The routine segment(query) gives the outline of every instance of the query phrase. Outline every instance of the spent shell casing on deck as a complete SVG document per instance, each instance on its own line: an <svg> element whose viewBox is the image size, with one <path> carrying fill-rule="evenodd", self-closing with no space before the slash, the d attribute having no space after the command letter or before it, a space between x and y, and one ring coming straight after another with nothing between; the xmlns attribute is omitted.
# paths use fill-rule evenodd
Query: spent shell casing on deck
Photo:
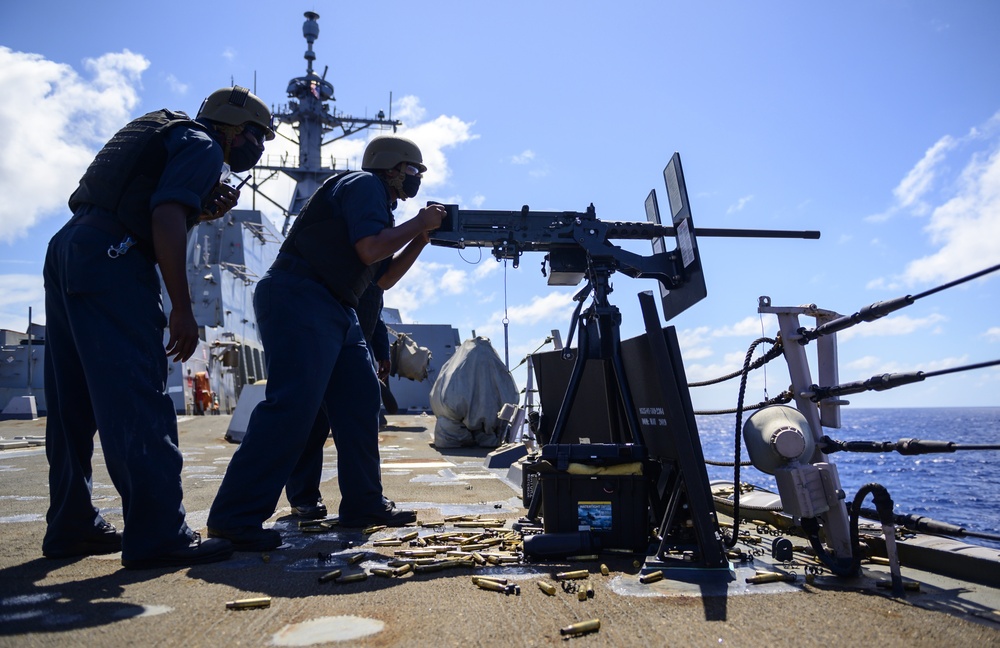
<svg viewBox="0 0 1000 648"><path fill-rule="evenodd" d="M343 570L337 569L322 575L318 579L318 583L323 583L335 580L341 576Z"/></svg>
<svg viewBox="0 0 1000 648"><path fill-rule="evenodd" d="M390 578L394 576L395 574L393 569L376 567L369 570L373 575Z"/></svg>
<svg viewBox="0 0 1000 648"><path fill-rule="evenodd" d="M745 579L746 583L753 584L762 584L780 582L795 582L796 578L796 574L785 574L777 572L765 572L763 573L758 573L755 575Z"/></svg>
<svg viewBox="0 0 1000 648"><path fill-rule="evenodd" d="M474 580L474 584L481 589L500 592L506 592L507 586L498 582L487 580Z"/></svg>
<svg viewBox="0 0 1000 648"><path fill-rule="evenodd" d="M575 635L598 631L600 628L600 619L593 619L591 620L575 623L571 625L560 629L560 635Z"/></svg>
<svg viewBox="0 0 1000 648"><path fill-rule="evenodd" d="M481 580L484 581L491 581L503 585L507 585L509 580L505 578L501 578L482 576L473 576L471 580L475 583Z"/></svg>
<svg viewBox="0 0 1000 648"><path fill-rule="evenodd" d="M537 585L541 591L550 596L554 596L556 593L556 588L553 584L543 581L537 581Z"/></svg>
<svg viewBox="0 0 1000 648"><path fill-rule="evenodd" d="M560 572L555 575L555 580L569 580L584 579L589 577L589 570L575 570L577 571Z"/></svg>
<svg viewBox="0 0 1000 648"><path fill-rule="evenodd" d="M409 563L401 565L393 570L393 575L397 577L402 576L412 571L413 571L413 565Z"/></svg>
<svg viewBox="0 0 1000 648"><path fill-rule="evenodd" d="M664 577L664 573L660 570L659 570L642 575L639 579L640 583L645 584L653 583L662 580Z"/></svg>
<svg viewBox="0 0 1000 648"><path fill-rule="evenodd" d="M361 561L368 555L364 552L355 554L351 555L347 560L347 564L355 564Z"/></svg>
<svg viewBox="0 0 1000 648"><path fill-rule="evenodd" d="M600 570L602 575L607 576L609 575L609 569L606 564L601 564L600 566Z"/></svg>
<svg viewBox="0 0 1000 648"><path fill-rule="evenodd" d="M904 591L909 591L920 592L920 583L915 581L902 581ZM876 581L876 586L881 589L889 589L893 587L892 580L881 579Z"/></svg>
<svg viewBox="0 0 1000 648"><path fill-rule="evenodd" d="M414 531L409 532L402 535L397 538L402 542L406 542L414 540L419 536L419 532L414 530Z"/></svg>
<svg viewBox="0 0 1000 648"><path fill-rule="evenodd" d="M362 581L366 580L368 576L366 572L359 572L340 577L336 582L339 583L346 583Z"/></svg>
<svg viewBox="0 0 1000 648"><path fill-rule="evenodd" d="M271 601L271 597L259 597L255 598L251 598L226 602L226 609L241 609L264 608L269 608Z"/></svg>
<svg viewBox="0 0 1000 648"><path fill-rule="evenodd" d="M362 529L362 533L367 535L372 534L387 528L385 525L373 525Z"/></svg>

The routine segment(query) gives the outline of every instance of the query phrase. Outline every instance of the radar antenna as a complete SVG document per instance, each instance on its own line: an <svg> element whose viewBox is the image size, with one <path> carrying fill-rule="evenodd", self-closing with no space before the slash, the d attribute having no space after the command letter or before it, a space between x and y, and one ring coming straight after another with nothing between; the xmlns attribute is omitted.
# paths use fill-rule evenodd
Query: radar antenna
<svg viewBox="0 0 1000 648"><path fill-rule="evenodd" d="M282 234L286 236L292 219L299 214L306 201L328 178L350 170L347 160L323 159L322 147L333 142L373 126L396 129L402 122L393 119L380 110L374 119L351 116L337 111L336 107L328 105L335 102L334 87L326 78L328 67L324 68L322 76L315 73L313 66L316 56L312 46L319 36L318 13L307 10L302 30L307 46L304 56L307 63L306 75L291 79L287 88L288 103L272 112L276 124L289 124L297 132L299 151L298 158L276 157L267 156L255 169L272 172L268 179L281 172L297 182L289 207L283 209L285 217ZM259 184L255 184L252 189L260 191Z"/></svg>

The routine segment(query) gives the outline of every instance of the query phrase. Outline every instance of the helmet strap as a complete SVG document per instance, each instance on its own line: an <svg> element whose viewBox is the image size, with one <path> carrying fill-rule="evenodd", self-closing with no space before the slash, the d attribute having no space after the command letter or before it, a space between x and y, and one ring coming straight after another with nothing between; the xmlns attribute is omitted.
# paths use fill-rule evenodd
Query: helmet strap
<svg viewBox="0 0 1000 648"><path fill-rule="evenodd" d="M408 197L403 189L404 173L400 172L398 168L388 170L383 174L386 182L389 187L392 188L399 197L404 200ZM395 171L396 173L390 176L389 171Z"/></svg>
<svg viewBox="0 0 1000 648"><path fill-rule="evenodd" d="M232 125L216 123L216 130L222 135L223 139L222 143L224 154L224 161L229 163L230 154L233 142L235 138L243 129L243 125Z"/></svg>

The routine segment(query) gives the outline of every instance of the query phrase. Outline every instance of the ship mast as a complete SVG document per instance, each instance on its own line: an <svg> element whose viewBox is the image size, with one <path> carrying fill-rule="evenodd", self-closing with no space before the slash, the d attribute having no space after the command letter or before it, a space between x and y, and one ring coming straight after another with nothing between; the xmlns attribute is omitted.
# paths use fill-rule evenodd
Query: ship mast
<svg viewBox="0 0 1000 648"><path fill-rule="evenodd" d="M304 56L307 62L306 75L292 79L287 87L288 104L273 113L276 123L285 123L292 126L298 137L299 154L297 162L284 157L276 164L259 164L256 169L284 173L297 183L288 209L282 208L285 216L282 234L287 235L291 220L298 215L308 198L331 176L349 170L345 160L339 168L336 159L330 158L325 166L321 147L372 126L391 127L394 131L402 122L391 119L391 105L389 119L381 109L374 119L356 117L336 111L333 85L326 80L327 66L320 76L313 69L313 61L317 58L312 45L319 35L318 14L307 10L302 32L308 44Z"/></svg>

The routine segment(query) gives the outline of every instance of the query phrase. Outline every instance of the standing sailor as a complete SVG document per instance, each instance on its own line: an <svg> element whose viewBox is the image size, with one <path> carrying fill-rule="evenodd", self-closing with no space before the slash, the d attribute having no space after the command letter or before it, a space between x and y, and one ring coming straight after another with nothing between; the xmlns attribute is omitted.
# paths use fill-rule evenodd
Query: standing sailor
<svg viewBox="0 0 1000 648"><path fill-rule="evenodd" d="M392 211L393 201L415 197L425 168L419 147L403 137L384 136L373 139L365 149L361 170L331 178L313 194L292 227L275 262L256 287L254 304L267 364L266 398L253 410L244 439L234 455L208 517L208 536L230 540L236 550L254 551L272 549L282 544L279 532L261 526L275 511L281 492L306 448L320 409L325 405L338 454L338 481L341 493L340 526L361 527L376 524L400 526L416 520L414 512L397 510L382 494L378 441L380 394L378 381L355 310L360 297L371 282L381 260L392 257L384 276L394 282L410 268L446 214L439 204L421 209L413 219L395 226Z"/></svg>
<svg viewBox="0 0 1000 648"><path fill-rule="evenodd" d="M62 558L122 551L122 566L133 569L191 565L227 559L233 550L228 541L202 540L185 522L181 482L182 461L173 402L166 392L167 356L181 363L193 355L199 339L186 277L186 235L196 222L221 216L235 205L240 193L222 182L230 171L247 171L260 159L266 141L274 138L268 107L245 88L236 86L215 91L204 101L195 121L185 114L164 109L148 113L123 127L98 154L68 201L74 217L50 240L44 268L47 323L45 386L48 403L46 450L49 463L50 504L42 550L46 558ZM99 433L107 469L121 497L125 526L122 534L106 521L92 502L92 461L95 431ZM172 305L168 326L162 307L157 264ZM164 353L164 329L169 326L169 339Z"/></svg>

